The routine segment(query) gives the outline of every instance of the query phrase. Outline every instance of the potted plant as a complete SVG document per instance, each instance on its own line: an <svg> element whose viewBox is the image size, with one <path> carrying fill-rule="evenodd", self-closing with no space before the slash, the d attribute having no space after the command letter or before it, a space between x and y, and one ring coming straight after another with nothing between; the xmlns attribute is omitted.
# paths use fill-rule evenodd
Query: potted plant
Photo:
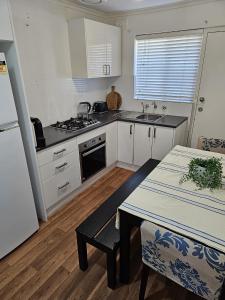
<svg viewBox="0 0 225 300"><path fill-rule="evenodd" d="M183 176L180 181L180 183L182 183L189 180L193 181L197 186L200 189L208 188L211 190L223 188L222 187L223 169L221 159L220 159L213 157L209 159L193 158L189 164L189 170L187 174L183 175Z"/></svg>

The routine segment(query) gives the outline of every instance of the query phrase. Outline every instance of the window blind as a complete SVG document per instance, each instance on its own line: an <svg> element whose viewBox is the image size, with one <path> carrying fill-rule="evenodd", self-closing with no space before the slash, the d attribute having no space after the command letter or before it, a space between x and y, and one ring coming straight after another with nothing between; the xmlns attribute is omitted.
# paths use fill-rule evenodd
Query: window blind
<svg viewBox="0 0 225 300"><path fill-rule="evenodd" d="M136 39L135 70L135 99L147 100L181 102L191 102L194 100L197 82L201 53L202 42L203 38L202 34L193 34L195 35L173 36L158 38L143 38Z"/></svg>

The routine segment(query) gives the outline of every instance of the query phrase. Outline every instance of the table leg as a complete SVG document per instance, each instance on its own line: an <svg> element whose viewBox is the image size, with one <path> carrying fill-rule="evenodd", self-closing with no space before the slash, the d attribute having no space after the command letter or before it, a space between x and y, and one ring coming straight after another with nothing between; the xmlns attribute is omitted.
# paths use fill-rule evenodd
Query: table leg
<svg viewBox="0 0 225 300"><path fill-rule="evenodd" d="M225 280L224 283L222 287L221 296L220 294L219 300L224 300L225 298Z"/></svg>
<svg viewBox="0 0 225 300"><path fill-rule="evenodd" d="M125 284L129 282L130 268L130 244L131 228L129 222L129 214L123 211L120 211L120 282Z"/></svg>
<svg viewBox="0 0 225 300"><path fill-rule="evenodd" d="M79 263L80 269L84 271L87 270L88 266L87 253L87 246L86 242L83 237L78 231L77 234L77 241L78 253Z"/></svg>

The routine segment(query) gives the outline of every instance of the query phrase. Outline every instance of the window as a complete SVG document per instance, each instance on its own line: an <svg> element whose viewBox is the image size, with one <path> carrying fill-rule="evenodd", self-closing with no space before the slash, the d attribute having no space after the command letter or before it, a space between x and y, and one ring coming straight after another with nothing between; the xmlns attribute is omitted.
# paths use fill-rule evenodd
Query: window
<svg viewBox="0 0 225 300"><path fill-rule="evenodd" d="M164 101L181 102L191 103L194 99L197 85L198 73L200 61L203 36L202 33L177 34L172 36L172 34L155 38L154 36L136 36L135 63L135 98L142 100Z"/></svg>

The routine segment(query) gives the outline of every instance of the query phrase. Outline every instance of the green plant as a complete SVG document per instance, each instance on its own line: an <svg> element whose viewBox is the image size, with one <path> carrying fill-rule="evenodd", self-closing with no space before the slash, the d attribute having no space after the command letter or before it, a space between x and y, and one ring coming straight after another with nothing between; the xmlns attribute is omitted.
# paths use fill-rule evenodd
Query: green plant
<svg viewBox="0 0 225 300"><path fill-rule="evenodd" d="M181 184L186 181L190 180L194 182L200 189L209 188L210 190L223 188L222 187L223 169L221 159L220 159L213 157L209 159L202 159L198 158L192 159L190 163L189 164L189 170L187 174L183 175L183 176L180 181Z"/></svg>

